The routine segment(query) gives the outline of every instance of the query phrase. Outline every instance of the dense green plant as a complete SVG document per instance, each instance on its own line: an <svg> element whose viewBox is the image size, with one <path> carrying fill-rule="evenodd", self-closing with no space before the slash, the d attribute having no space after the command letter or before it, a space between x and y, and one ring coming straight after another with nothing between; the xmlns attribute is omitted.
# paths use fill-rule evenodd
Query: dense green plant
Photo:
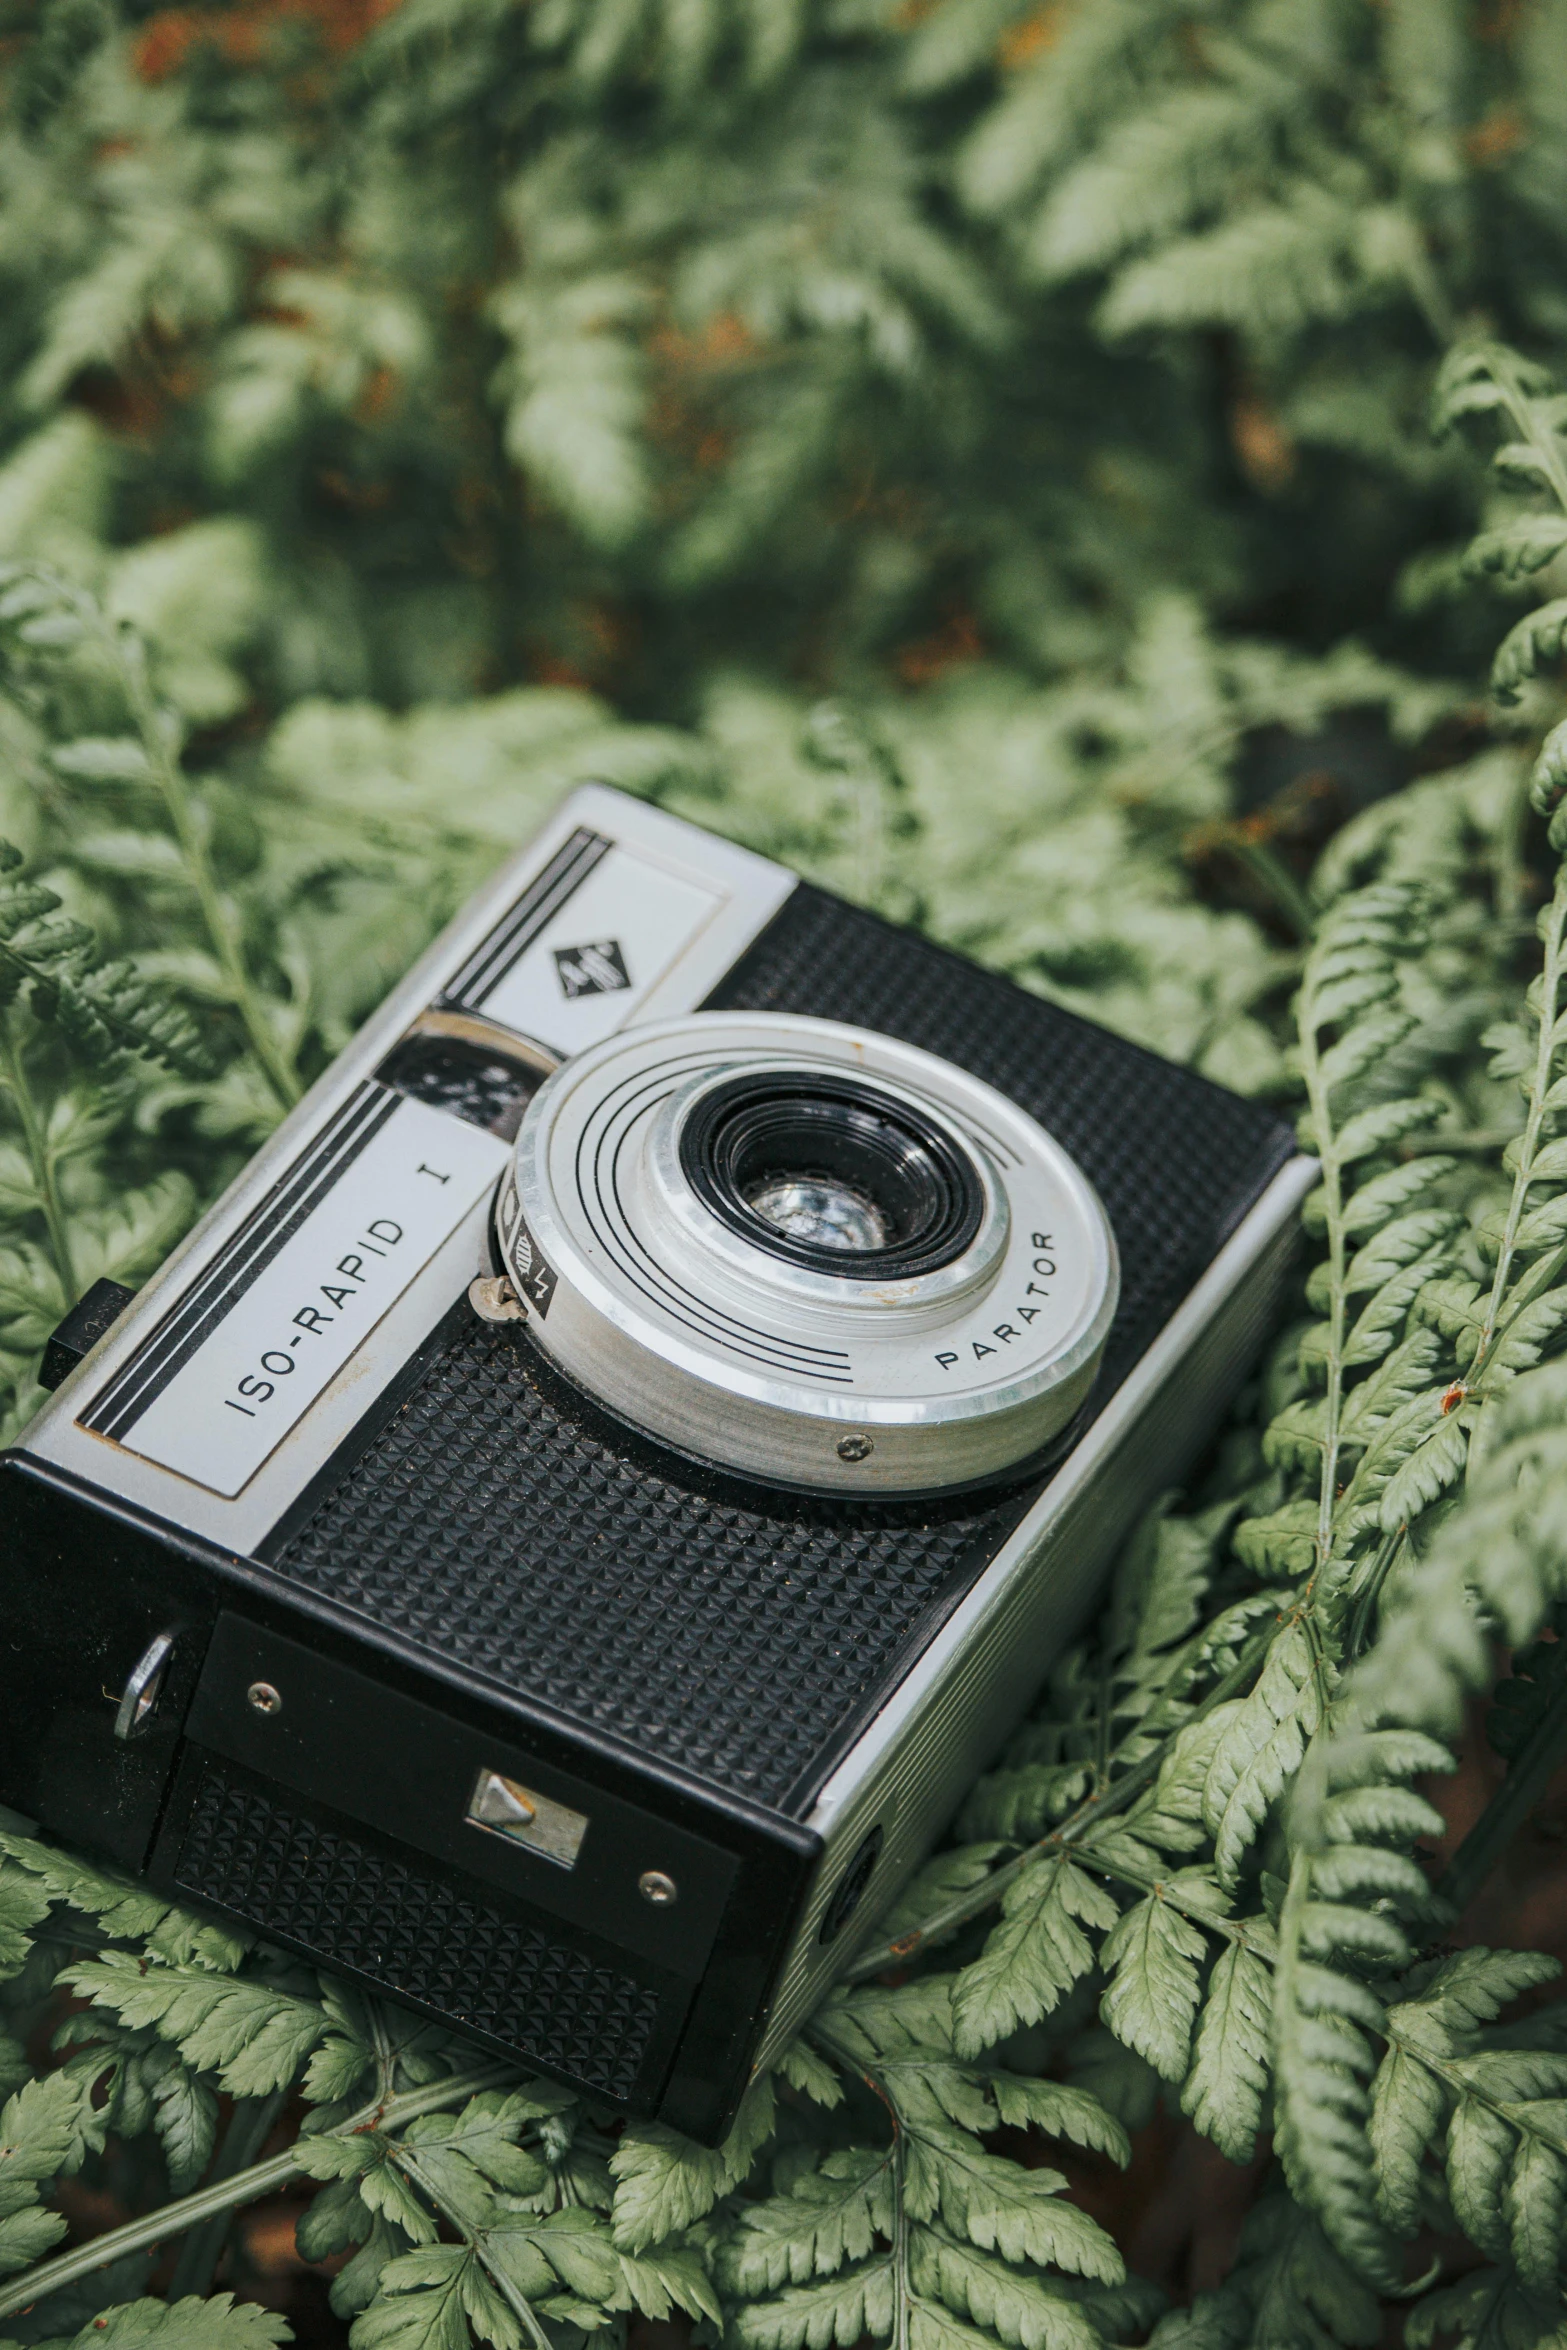
<svg viewBox="0 0 1567 2350"><path fill-rule="evenodd" d="M97 1272L139 1279L327 1061L443 917L572 779L599 774L736 835L1231 1084L1294 1102L1320 1165L1300 1307L1188 1495L1168 1497L1121 1559L1102 1621L1040 1671L1040 1705L716 2153L608 2117L7 1826L0 1840L0 2332L17 2341L260 2350L280 2321L214 2288L236 2208L314 2182L299 2232L359 2350L558 2350L675 2307L752 2350L1094 2350L1153 2330L1160 2350L1370 2346L1395 2301L1411 2342L1526 2350L1559 2337L1567 2156L1567 2008L1542 1999L1554 1962L1447 1939L1562 1758L1567 1363L1567 331L1567 16L1558 0L933 0L254 1L202 9L49 0L9 28L0 151L0 836L0 1183L0 1374L15 1427L47 1327ZM1237 2163L1276 2149L1226 2282L1171 2311L1039 2158L1044 2140L1122 2161L1160 2100ZM1429 1861L1443 1771L1507 1649L1486 1727L1508 1774L1441 1873ZM130 2216L72 2244L57 2180L87 2181Z"/></svg>

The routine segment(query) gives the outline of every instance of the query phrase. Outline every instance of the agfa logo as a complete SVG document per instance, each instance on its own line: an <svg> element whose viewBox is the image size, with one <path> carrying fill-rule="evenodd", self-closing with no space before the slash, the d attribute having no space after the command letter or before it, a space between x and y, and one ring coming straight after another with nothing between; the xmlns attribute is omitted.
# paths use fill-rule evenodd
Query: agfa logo
<svg viewBox="0 0 1567 2350"><path fill-rule="evenodd" d="M592 994L627 990L632 984L618 940L608 939L553 951L562 994L569 1000Z"/></svg>

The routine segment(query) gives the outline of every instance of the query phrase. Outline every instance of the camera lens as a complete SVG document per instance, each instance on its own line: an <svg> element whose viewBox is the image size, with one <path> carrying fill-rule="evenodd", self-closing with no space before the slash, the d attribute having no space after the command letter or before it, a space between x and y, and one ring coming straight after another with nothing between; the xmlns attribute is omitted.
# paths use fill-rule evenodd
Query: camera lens
<svg viewBox="0 0 1567 2350"><path fill-rule="evenodd" d="M744 1074L714 1088L694 1104L679 1138L681 1166L693 1189L715 1215L758 1247L801 1266L867 1280L907 1279L939 1269L964 1253L979 1230L986 1196L977 1166L949 1133L919 1109L872 1086L821 1071Z"/></svg>
<svg viewBox="0 0 1567 2350"><path fill-rule="evenodd" d="M525 1114L495 1223L511 1286L531 1297L527 1341L629 1426L689 1456L777 1484L833 1494L917 1494L977 1483L1029 1459L1074 1416L1097 1371L1117 1297L1114 1238L1090 1186L1065 1153L1022 1109L966 1070L876 1031L787 1013L716 1010L628 1025L548 1077Z"/></svg>

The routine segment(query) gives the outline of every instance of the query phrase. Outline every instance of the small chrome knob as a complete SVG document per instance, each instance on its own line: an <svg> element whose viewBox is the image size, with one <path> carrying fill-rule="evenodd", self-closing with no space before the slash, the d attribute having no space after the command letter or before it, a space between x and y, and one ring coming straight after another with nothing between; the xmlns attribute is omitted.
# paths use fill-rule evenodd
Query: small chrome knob
<svg viewBox="0 0 1567 2350"><path fill-rule="evenodd" d="M128 1741L138 1736L155 1710L163 1693L169 1661L175 1644L175 1634L166 1631L158 1634L147 1647L127 1678L116 1712L114 1735L120 1741Z"/></svg>

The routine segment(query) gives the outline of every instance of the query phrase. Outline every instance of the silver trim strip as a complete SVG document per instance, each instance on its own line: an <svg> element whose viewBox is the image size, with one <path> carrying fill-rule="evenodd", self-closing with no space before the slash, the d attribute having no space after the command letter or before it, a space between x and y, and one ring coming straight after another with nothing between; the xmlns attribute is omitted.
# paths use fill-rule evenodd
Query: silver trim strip
<svg viewBox="0 0 1567 2350"><path fill-rule="evenodd" d="M1314 1159L1291 1160L1270 1184L975 1585L824 1785L806 1823L823 1837L824 1851L816 1882L781 1974L756 2066L764 2067L857 1947L993 1756L1044 1680L1052 1648L1069 1638L1098 1590L1102 1567L1144 1507L1179 1474L1245 1370L1265 1331L1293 1245L1299 1205L1318 1177ZM874 1824L885 1836L873 1907L829 1949L819 1943L821 1921L844 1864Z"/></svg>
<svg viewBox="0 0 1567 2350"><path fill-rule="evenodd" d="M464 907L178 1247L18 1439L18 1449L54 1463L166 1521L245 1555L265 1538L380 1392L484 1265L485 1209L475 1210L430 1261L237 1498L219 1497L78 1424L77 1416L110 1382L396 1043L439 1006L443 990L575 832L597 833L703 884L716 898L716 910L637 1005L633 1023L695 1009L797 887L797 874L607 786L589 784L570 792L535 835Z"/></svg>

